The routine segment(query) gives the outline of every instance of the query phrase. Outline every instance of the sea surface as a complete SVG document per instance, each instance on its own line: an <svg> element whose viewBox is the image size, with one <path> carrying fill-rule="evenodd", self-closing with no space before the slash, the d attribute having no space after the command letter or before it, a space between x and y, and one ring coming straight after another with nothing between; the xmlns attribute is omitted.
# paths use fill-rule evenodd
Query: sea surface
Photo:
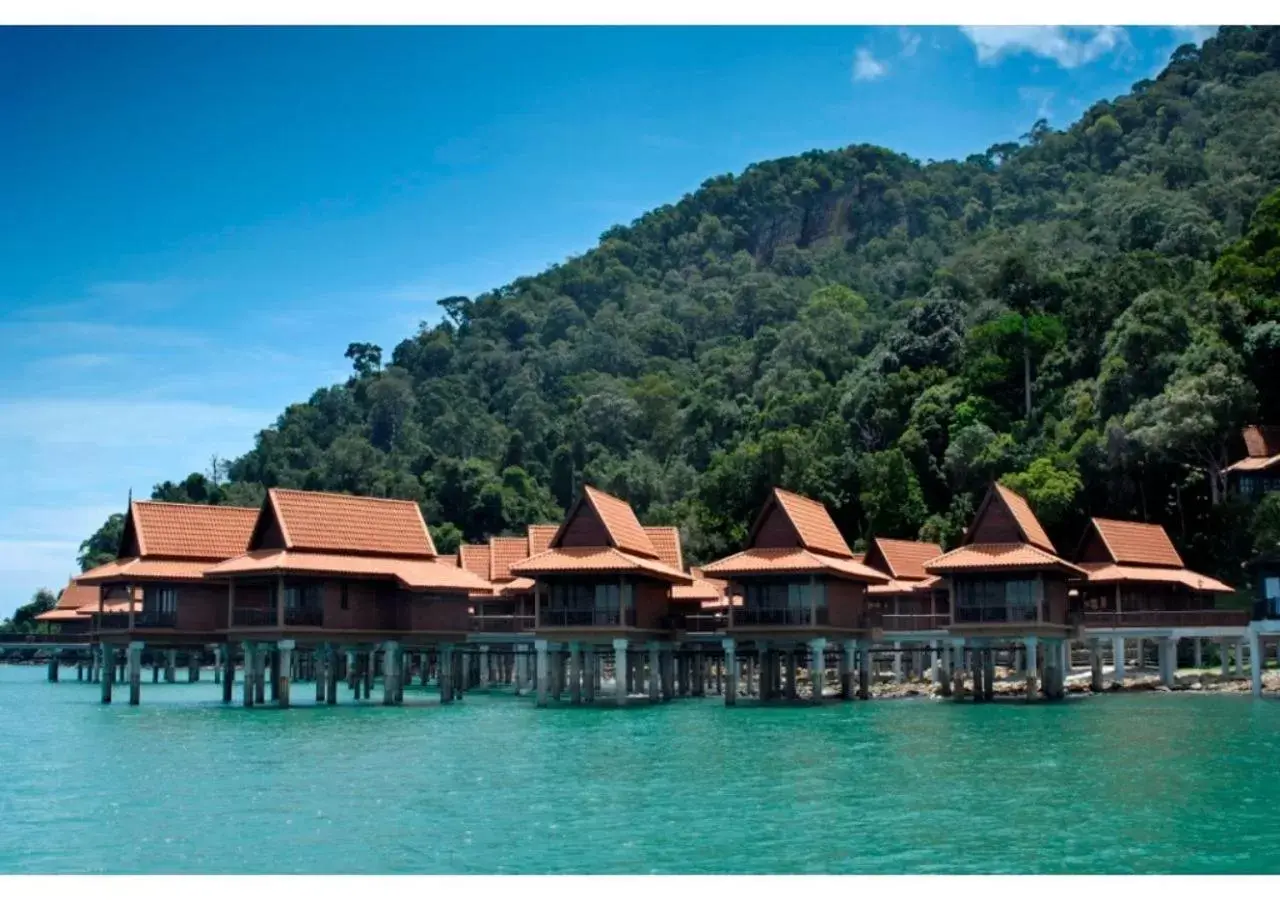
<svg viewBox="0 0 1280 900"><path fill-rule="evenodd" d="M142 705L100 705L97 685L75 683L73 668L49 685L43 667L0 666L0 873L1280 873L1280 701L1228 695L1130 694L1030 705L1015 702L978 705L909 700L727 709L717 700L679 700L655 707L536 709L528 698L474 693L450 707L438 706L434 692L410 688L400 709L353 702L343 686L337 708L311 706L312 685L294 684L294 709L223 707L208 670L201 684L143 684Z"/></svg>

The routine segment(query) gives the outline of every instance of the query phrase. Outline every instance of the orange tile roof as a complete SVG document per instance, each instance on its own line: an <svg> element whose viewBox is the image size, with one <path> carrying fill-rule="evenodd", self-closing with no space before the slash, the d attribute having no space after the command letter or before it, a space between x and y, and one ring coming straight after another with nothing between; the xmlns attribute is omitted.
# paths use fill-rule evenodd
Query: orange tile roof
<svg viewBox="0 0 1280 900"><path fill-rule="evenodd" d="M1242 431L1248 457L1255 458L1266 458L1280 456L1280 428L1269 426L1248 425Z"/></svg>
<svg viewBox="0 0 1280 900"><path fill-rule="evenodd" d="M321 552L360 553L407 557L436 557L436 551L418 504L410 500L388 499L274 488L269 491L268 503L274 507L288 549Z"/></svg>
<svg viewBox="0 0 1280 900"><path fill-rule="evenodd" d="M119 581L199 581L214 561L148 559L131 557L100 566L79 576L77 580L83 585L93 585Z"/></svg>
<svg viewBox="0 0 1280 900"><path fill-rule="evenodd" d="M220 560L245 552L259 511L251 508L145 501L132 501L131 512L140 555L145 557Z"/></svg>
<svg viewBox="0 0 1280 900"><path fill-rule="evenodd" d="M528 546L527 550L528 556L533 556L548 549L560 526L555 524L533 524L528 526Z"/></svg>
<svg viewBox="0 0 1280 900"><path fill-rule="evenodd" d="M490 569L486 577L493 581L509 580L512 576L510 569L512 564L528 557L528 541L527 537L499 537L491 538L489 544L489 553Z"/></svg>
<svg viewBox="0 0 1280 900"><path fill-rule="evenodd" d="M658 556L661 561L672 568L683 571L684 567L680 533L678 527L668 526L643 526L646 533Z"/></svg>
<svg viewBox="0 0 1280 900"><path fill-rule="evenodd" d="M676 601L700 601L703 606L712 606L725 605L728 588L728 582L718 579L706 577L702 569L695 567L690 570L690 575L693 579L693 584L686 586L681 585L673 586L671 590L671 600Z"/></svg>
<svg viewBox="0 0 1280 900"><path fill-rule="evenodd" d="M676 584L691 585L693 579L685 573L672 568L655 559L628 553L612 547L571 547L550 549L513 565L512 573L524 576L602 572L645 575Z"/></svg>
<svg viewBox="0 0 1280 900"><path fill-rule="evenodd" d="M1051 554L1056 554L1056 550L1025 498L997 482L994 486L997 493L1011 513L1027 542Z"/></svg>
<svg viewBox="0 0 1280 900"><path fill-rule="evenodd" d="M1083 570L1035 546L1019 543L999 544L972 544L960 547L927 562L924 569L931 574L939 575L990 570L1054 570L1076 575L1083 575Z"/></svg>
<svg viewBox="0 0 1280 900"><path fill-rule="evenodd" d="M35 621L66 621L85 620L92 615L88 610L82 611L72 608L58 608L56 607L34 617Z"/></svg>
<svg viewBox="0 0 1280 900"><path fill-rule="evenodd" d="M794 573L827 574L846 579L874 584L886 583L890 580L887 575L851 559L831 556L800 548L751 548L709 564L702 569L706 575L725 577Z"/></svg>
<svg viewBox="0 0 1280 900"><path fill-rule="evenodd" d="M98 605L99 591L97 585L82 584L73 577L58 597L55 608L65 610L73 610L92 605L95 609Z"/></svg>
<svg viewBox="0 0 1280 900"><path fill-rule="evenodd" d="M510 580L499 585L495 585L493 591L496 596L507 598L513 597L519 594L532 592L535 586L534 580L526 577L515 577Z"/></svg>
<svg viewBox="0 0 1280 900"><path fill-rule="evenodd" d="M917 592L927 592L934 588L941 579L937 576L927 576L923 579L904 580L894 579L885 584L869 586L867 590L869 595L886 595L903 594Z"/></svg>
<svg viewBox="0 0 1280 900"><path fill-rule="evenodd" d="M624 552L655 559L659 557L644 529L640 524L630 504L623 500L586 484L580 502L587 502L595 512L609 537L611 545Z"/></svg>
<svg viewBox="0 0 1280 900"><path fill-rule="evenodd" d="M825 505L818 501L775 487L772 494L792 524L804 548L818 553L847 559L854 556L847 543L836 527Z"/></svg>
<svg viewBox="0 0 1280 900"><path fill-rule="evenodd" d="M398 580L406 589L418 591L437 591L453 593L489 592L490 584L466 569L431 559L387 557L272 549L255 551L210 567L206 573L209 578L252 575L293 574L334 575L361 578L382 578Z"/></svg>
<svg viewBox="0 0 1280 900"><path fill-rule="evenodd" d="M1129 566L1106 563L1082 563L1080 567L1086 571L1088 582L1092 584L1135 583L1161 583L1180 584L1194 591L1208 593L1234 593L1234 589L1220 581L1191 571L1182 567Z"/></svg>
<svg viewBox="0 0 1280 900"><path fill-rule="evenodd" d="M488 544L462 544L457 551L457 564L478 577L488 580L490 571L490 548Z"/></svg>
<svg viewBox="0 0 1280 900"><path fill-rule="evenodd" d="M940 544L916 541L884 538L875 538L874 542L886 564L889 574L896 579L918 580L929 577L924 568L924 563L941 555L943 551Z"/></svg>
<svg viewBox="0 0 1280 900"><path fill-rule="evenodd" d="M1092 527L1096 529L1113 562L1122 564L1143 565L1183 568L1184 564L1162 525L1098 518L1091 519Z"/></svg>

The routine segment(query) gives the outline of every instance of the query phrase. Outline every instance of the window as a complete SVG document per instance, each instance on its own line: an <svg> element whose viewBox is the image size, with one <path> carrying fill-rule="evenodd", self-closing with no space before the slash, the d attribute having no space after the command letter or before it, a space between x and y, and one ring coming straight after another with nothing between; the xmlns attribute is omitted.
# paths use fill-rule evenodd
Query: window
<svg viewBox="0 0 1280 900"><path fill-rule="evenodd" d="M349 585L345 582L341 584L340 595L340 610L349 610Z"/></svg>
<svg viewBox="0 0 1280 900"><path fill-rule="evenodd" d="M809 610L811 597L816 608L825 608L827 604L825 583L821 581L812 582L807 581L751 581L746 584L744 592L744 602L746 607L754 609L785 610Z"/></svg>
<svg viewBox="0 0 1280 900"><path fill-rule="evenodd" d="M1037 618L1036 611L1038 600L1038 582L1027 579L1013 579L1004 581L990 580L978 581L957 579L955 583L956 610L955 617L957 621L1033 621Z"/></svg>
<svg viewBox="0 0 1280 900"><path fill-rule="evenodd" d="M176 589L169 587L146 587L144 591L143 606L145 611L161 613L173 613L176 609Z"/></svg>
<svg viewBox="0 0 1280 900"><path fill-rule="evenodd" d="M319 609L322 605L322 587L316 583L307 585L286 585L284 597L286 610L311 609Z"/></svg>

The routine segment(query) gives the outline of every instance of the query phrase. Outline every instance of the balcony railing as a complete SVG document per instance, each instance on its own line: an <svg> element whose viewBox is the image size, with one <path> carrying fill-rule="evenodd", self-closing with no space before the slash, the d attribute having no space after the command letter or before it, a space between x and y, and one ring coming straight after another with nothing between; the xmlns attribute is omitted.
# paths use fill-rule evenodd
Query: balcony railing
<svg viewBox="0 0 1280 900"><path fill-rule="evenodd" d="M671 616L668 628L672 630L698 634L718 633L724 630L728 624L728 617L724 614L687 614Z"/></svg>
<svg viewBox="0 0 1280 900"><path fill-rule="evenodd" d="M271 627L277 624L276 612L275 608L246 607L233 609L233 625L241 627Z"/></svg>
<svg viewBox="0 0 1280 900"><path fill-rule="evenodd" d="M954 622L968 624L993 624L1035 622L1037 618L1037 609L1031 606L1021 607L970 607L958 606L955 610Z"/></svg>
<svg viewBox="0 0 1280 900"><path fill-rule="evenodd" d="M134 614L134 628L173 628L176 624L176 611L144 610Z"/></svg>
<svg viewBox="0 0 1280 900"><path fill-rule="evenodd" d="M1124 611L1118 613L1106 611L1098 612L1084 612L1083 623L1085 627L1094 628L1139 627L1224 627L1247 626L1250 620L1249 611L1241 609L1207 609L1174 611L1154 610Z"/></svg>
<svg viewBox="0 0 1280 900"><path fill-rule="evenodd" d="M950 616L946 614L883 614L881 618L881 627L886 631L910 631L943 630L948 628L950 624Z"/></svg>
<svg viewBox="0 0 1280 900"><path fill-rule="evenodd" d="M482 615L480 616L471 616L469 622L469 630L473 632L504 633L515 633L532 631L535 626L535 617L531 615Z"/></svg>
<svg viewBox="0 0 1280 900"><path fill-rule="evenodd" d="M794 608L773 609L763 608L743 608L733 609L733 623L735 627L748 626L804 626L823 625L828 623L828 610L824 607L816 610L816 616L811 616L810 609Z"/></svg>
<svg viewBox="0 0 1280 900"><path fill-rule="evenodd" d="M634 627L636 622L635 609L629 609L623 614L616 610L541 610L539 616L539 627L616 627L625 626Z"/></svg>
<svg viewBox="0 0 1280 900"><path fill-rule="evenodd" d="M323 627L323 609L303 607L300 608L286 608L284 612L284 619L286 626Z"/></svg>

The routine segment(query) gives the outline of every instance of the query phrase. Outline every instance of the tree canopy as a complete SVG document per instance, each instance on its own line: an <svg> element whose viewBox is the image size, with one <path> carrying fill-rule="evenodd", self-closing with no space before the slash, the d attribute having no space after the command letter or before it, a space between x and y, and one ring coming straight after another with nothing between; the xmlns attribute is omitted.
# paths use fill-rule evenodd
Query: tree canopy
<svg viewBox="0 0 1280 900"><path fill-rule="evenodd" d="M602 235L598 245L582 255L479 296L444 298L442 319L400 342L385 360L380 346L354 340L346 351L353 375L288 408L225 473L157 486L156 496L200 502L249 502L274 485L411 498L419 502L442 548L558 519L584 480L631 499L643 521L679 525L694 563L736 547L772 484L827 501L844 533L955 540L992 478L1023 490L1063 548L1073 546L1090 514L1164 523L1190 564L1237 581L1249 520L1222 491L1222 473L1246 421L1280 414L1280 29L1229 27L1198 48L1180 47L1162 73L1112 101L1099 101L1064 131L1036 122L1021 142L1003 143L961 161L921 162L880 147L859 145L763 162L707 180L699 190ZM102 558L111 522L83 548L82 566Z"/></svg>

